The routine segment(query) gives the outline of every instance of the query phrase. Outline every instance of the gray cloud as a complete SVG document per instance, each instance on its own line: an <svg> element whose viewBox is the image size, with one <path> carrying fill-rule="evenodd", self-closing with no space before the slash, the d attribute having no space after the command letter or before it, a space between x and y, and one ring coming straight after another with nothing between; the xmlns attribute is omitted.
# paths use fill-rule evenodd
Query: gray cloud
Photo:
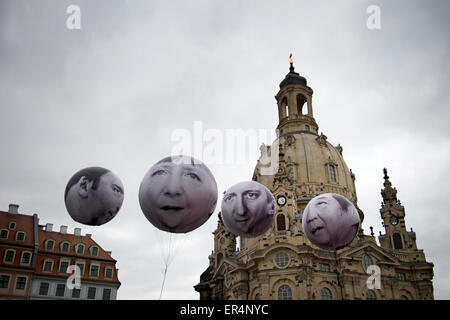
<svg viewBox="0 0 450 320"><path fill-rule="evenodd" d="M0 145L3 152L0 161L0 205L6 210L8 203L18 203L23 214L39 213L42 222L81 227L118 259L121 299L157 299L161 288L163 264L155 229L141 213L137 197L140 182L146 171L157 161L169 154L173 145L169 138L176 128L192 129L194 121L201 120L205 129L275 129L278 115L274 98L279 83L288 71L288 54L293 51L296 70L306 77L314 91L313 108L319 126L333 144L341 143L348 166L355 171L359 205L365 213L364 228L367 234L372 224L375 232L382 231L379 213L382 183L382 168L386 166L406 210L406 224L417 232L417 244L435 266L435 298L448 299L450 277L444 273L450 261L446 232L450 226L444 215L449 211L448 190L450 145L447 121L449 117L449 82L448 1L434 1L432 5L422 1L341 1L331 3L327 1L245 1L212 2L208 1L117 1L2 1L0 7ZM86 227L73 222L65 211L63 196L65 185L75 171L94 164L105 167L118 174L125 186L125 201L116 218L102 227ZM163 298L199 299L193 288L208 263L207 257L213 248L212 232L217 224L217 212L200 228L188 234L184 245L169 268ZM212 165L220 193L239 181L251 179L257 156L246 165ZM79 4L82 14L82 29L77 31L65 29L66 9L69 4ZM377 3L381 8L381 30L371 31L366 28L366 7Z"/></svg>

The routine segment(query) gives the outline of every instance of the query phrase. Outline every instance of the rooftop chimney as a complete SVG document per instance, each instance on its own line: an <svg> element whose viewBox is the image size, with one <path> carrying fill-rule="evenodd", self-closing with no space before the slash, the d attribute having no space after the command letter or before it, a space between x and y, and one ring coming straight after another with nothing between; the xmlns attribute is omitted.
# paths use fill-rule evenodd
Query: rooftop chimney
<svg viewBox="0 0 450 320"><path fill-rule="evenodd" d="M90 238L92 235L93 234L86 234L86 236Z"/></svg>
<svg viewBox="0 0 450 320"><path fill-rule="evenodd" d="M19 205L15 204L9 204L9 208L8 213L11 214L18 214L18 211Z"/></svg>
<svg viewBox="0 0 450 320"><path fill-rule="evenodd" d="M111 255L112 253L112 251L106 251L107 254Z"/></svg>
<svg viewBox="0 0 450 320"><path fill-rule="evenodd" d="M53 230L52 231L53 227L53 224L49 223L47 223L46 226L45 230L48 232L52 232Z"/></svg>
<svg viewBox="0 0 450 320"><path fill-rule="evenodd" d="M74 235L77 236L81 236L81 228L75 228L74 231Z"/></svg>
<svg viewBox="0 0 450 320"><path fill-rule="evenodd" d="M68 227L63 225L61 225L60 228L60 233L62 234L66 234L67 232Z"/></svg>

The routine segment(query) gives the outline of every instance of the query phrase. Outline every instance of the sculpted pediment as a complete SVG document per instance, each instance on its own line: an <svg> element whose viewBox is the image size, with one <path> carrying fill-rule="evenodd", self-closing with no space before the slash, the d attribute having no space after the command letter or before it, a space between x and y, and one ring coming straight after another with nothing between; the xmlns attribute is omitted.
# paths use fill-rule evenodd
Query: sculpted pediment
<svg viewBox="0 0 450 320"><path fill-rule="evenodd" d="M221 275L224 276L224 275L237 269L239 265L234 261L233 261L230 259L225 257L220 263L218 267L216 269L213 276L215 278Z"/></svg>
<svg viewBox="0 0 450 320"><path fill-rule="evenodd" d="M362 260L364 255L369 255L373 259L375 264L376 263L391 264L396 265L400 264L399 260L393 255L374 244L370 242L365 243L358 247L348 247L343 250L338 254L339 258L349 259L356 260Z"/></svg>

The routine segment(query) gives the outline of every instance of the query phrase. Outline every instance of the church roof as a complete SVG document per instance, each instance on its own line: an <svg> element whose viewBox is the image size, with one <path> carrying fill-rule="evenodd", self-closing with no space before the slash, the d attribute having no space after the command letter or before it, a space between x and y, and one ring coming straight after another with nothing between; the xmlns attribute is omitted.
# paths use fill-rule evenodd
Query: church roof
<svg viewBox="0 0 450 320"><path fill-rule="evenodd" d="M292 84L296 84L300 85L307 86L307 81L304 77L299 75L299 73L295 72L294 69L293 65L291 64L290 68L290 72L288 73L280 84L280 89L288 85Z"/></svg>

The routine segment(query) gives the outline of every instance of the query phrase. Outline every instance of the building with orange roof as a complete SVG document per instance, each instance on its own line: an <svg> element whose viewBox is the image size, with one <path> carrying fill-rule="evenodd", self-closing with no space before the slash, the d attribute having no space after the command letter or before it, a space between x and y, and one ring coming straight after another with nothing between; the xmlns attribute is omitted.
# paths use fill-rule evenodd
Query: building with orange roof
<svg viewBox="0 0 450 320"><path fill-rule="evenodd" d="M3 258L0 268L0 299L76 299L115 300L120 283L116 266L116 260L111 257L111 252L106 251L97 243L93 240L90 234L81 235L81 228L75 228L73 234L68 233L68 226L61 226L58 232L53 230L53 224L40 225L38 215L30 216L16 213L18 206L10 205L9 212L0 212L0 227L2 234L8 237L0 240L0 253ZM24 241L19 243L15 239L18 232L25 232ZM15 225L16 231L12 232L10 226L12 221ZM26 252L30 253L29 263L25 264L28 256ZM24 288L19 291L15 287ZM79 281L77 284L76 277Z"/></svg>
<svg viewBox="0 0 450 320"><path fill-rule="evenodd" d="M32 277L34 273L37 254L37 232L38 218L36 214L32 216L28 215L23 215L18 213L18 205L10 204L8 212L0 211L0 299L28 299L31 286Z"/></svg>

